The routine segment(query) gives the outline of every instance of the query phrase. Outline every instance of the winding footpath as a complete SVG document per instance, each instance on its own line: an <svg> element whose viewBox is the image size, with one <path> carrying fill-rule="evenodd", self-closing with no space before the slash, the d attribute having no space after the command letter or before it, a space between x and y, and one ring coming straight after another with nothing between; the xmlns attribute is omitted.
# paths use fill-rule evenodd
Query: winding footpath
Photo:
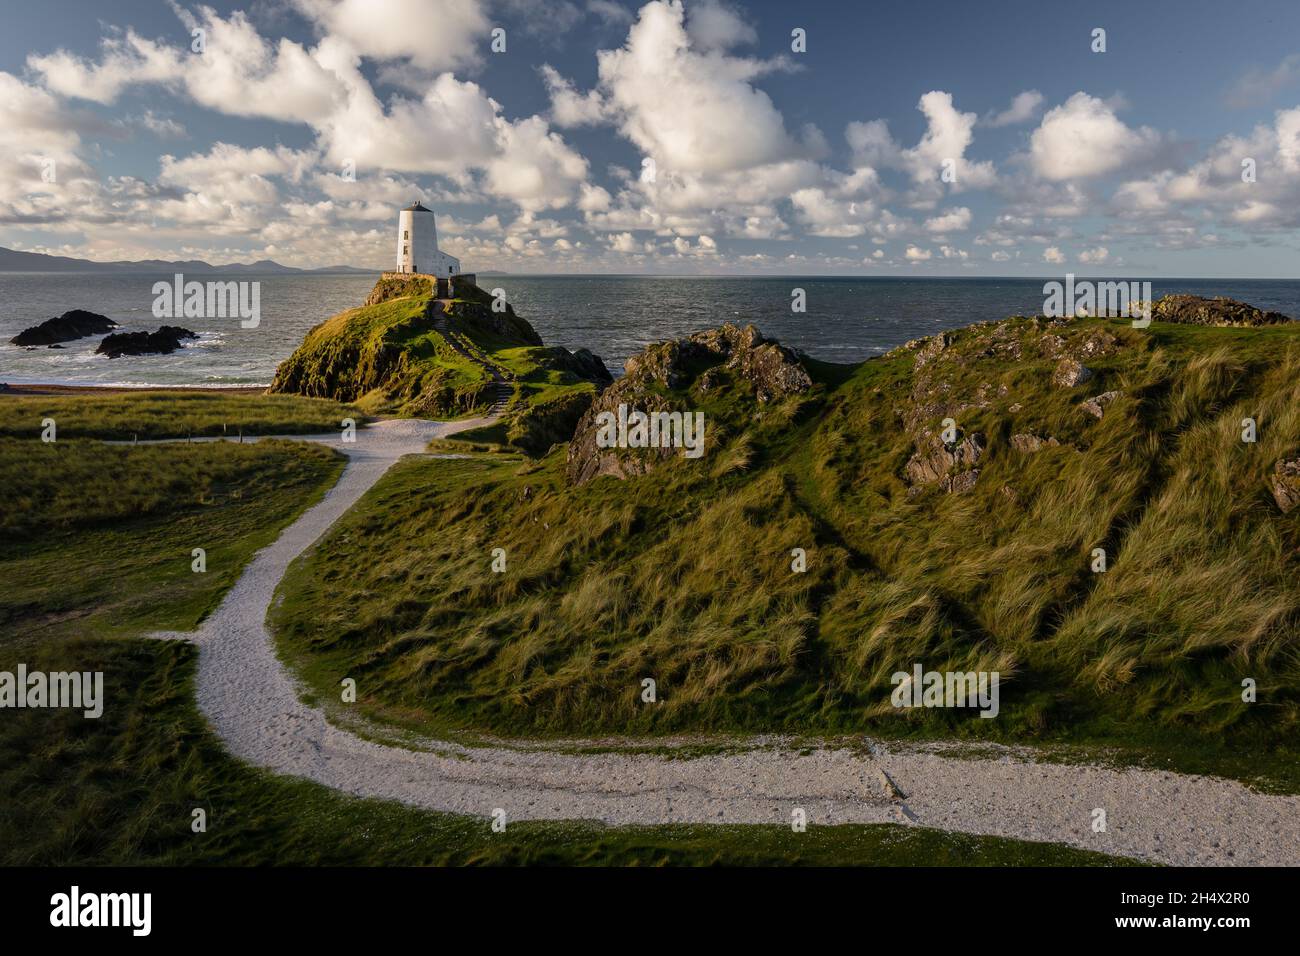
<svg viewBox="0 0 1300 956"><path fill-rule="evenodd" d="M794 809L803 808L809 825L889 822L1061 844L1168 864L1300 865L1300 796L1260 794L1229 780L1156 771L1036 762L1026 750L998 750L996 757L964 755L958 746L896 747L873 741L861 751L778 738L750 740L725 752L694 757L618 752L564 754L527 741L478 748L430 740L411 750L369 741L329 723L323 712L300 701L297 683L277 658L265 621L276 588L292 561L315 543L404 454L422 454L430 440L490 422L490 418L450 423L403 420L383 421L357 432L355 443L342 444L336 436L287 436L331 444L349 457L339 482L253 559L215 612L194 633L155 636L195 641L199 649L197 695L200 708L233 755L272 771L302 777L357 796L397 800L412 806L484 817L503 809L507 819L589 819L611 824L732 823L790 825ZM1106 810L1106 832L1092 832L1096 808Z"/></svg>

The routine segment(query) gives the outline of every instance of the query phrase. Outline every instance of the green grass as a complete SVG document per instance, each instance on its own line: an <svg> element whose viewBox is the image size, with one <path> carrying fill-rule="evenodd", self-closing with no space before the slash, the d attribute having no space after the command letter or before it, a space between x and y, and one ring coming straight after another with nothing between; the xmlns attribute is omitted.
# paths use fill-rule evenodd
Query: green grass
<svg viewBox="0 0 1300 956"><path fill-rule="evenodd" d="M366 413L446 419L481 414L497 399L496 377L509 384L512 394L500 443L536 454L566 439L595 394L595 386L583 378L585 370L558 350L542 347L533 329L510 310L495 312L491 295L472 286L456 299L435 301L426 283L389 280L381 280L373 294L395 296L338 314L312 329L300 347L278 369L271 391L352 401Z"/></svg>
<svg viewBox="0 0 1300 956"><path fill-rule="evenodd" d="M281 528L334 483L342 469L342 456L320 446L267 440L252 444L218 443L115 446L84 440L62 440L48 445L36 439L0 439L0 492L9 506L0 515L0 641L34 641L74 635L135 634L154 629L192 629L237 577L254 552L274 540ZM192 570L194 548L205 549L206 573Z"/></svg>
<svg viewBox="0 0 1300 956"><path fill-rule="evenodd" d="M698 462L676 460L643 478L568 486L562 451L536 463L499 455L463 462L407 462L394 469L312 554L291 569L274 622L283 650L314 687L334 687L341 672L360 677L362 711L375 720L437 732L562 735L751 732L947 737L1114 749L1118 761L1234 776L1277 789L1300 791L1300 586L1300 512L1280 515L1265 483L1275 461L1300 452L1300 328L1198 329L1156 323L1147 334L1115 321L1082 320L1054 330L1020 319L954 332L952 345L922 370L906 349L850 369L811 363L818 386L807 395L756 408L743 382L688 398L709 420L708 453ZM974 492L909 496L902 470L914 447L904 419L932 427L949 414L989 443ZM981 721L968 711L893 709L889 675L919 662L930 670L998 670L1003 677L1001 718ZM1050 384L1056 361L1040 349L1047 333L1077 345L1101 330L1117 339L1114 352L1087 360L1095 378L1073 391ZM1054 436L1062 445L1031 454L1014 451L1008 439L1021 431ZM1079 409L1081 399L1113 388L1125 393L1099 421ZM1242 444L1238 424L1247 415L1260 421L1259 443ZM1094 547L1106 547L1111 569L1097 576L1088 569ZM641 678L657 680L660 704L640 703ZM808 550L808 573L790 573L790 549ZM508 573L489 571L495 546L508 551ZM1241 680L1258 681L1258 703L1241 702Z"/></svg>
<svg viewBox="0 0 1300 956"><path fill-rule="evenodd" d="M357 410L331 400L282 395L149 391L137 393L86 394L46 396L0 396L0 437L40 438L46 417L55 419L57 439L84 438L139 440L192 436L294 434L307 434L340 430L343 418L359 418Z"/></svg>
<svg viewBox="0 0 1300 956"><path fill-rule="evenodd" d="M424 811L388 802L351 798L306 781L272 775L228 758L193 705L194 647L137 640L75 640L48 644L23 658L32 668L103 670L107 705L100 720L87 720L67 709L13 711L0 725L0 865L670 865L822 865L961 866L1130 865L1128 861L1055 845L946 833L930 829L892 825L812 826L802 835L780 826L670 826L611 828L589 823L509 822L505 833L492 833L489 820ZM207 813L207 832L193 833L191 824L196 807Z"/></svg>
<svg viewBox="0 0 1300 956"><path fill-rule="evenodd" d="M1123 861L1062 847L889 825L817 827L796 835L786 827L690 826L607 828L588 823L511 823L504 834L492 834L488 820L419 811L396 804L348 797L308 782L269 774L228 757L194 705L195 647L139 638L154 629L192 629L214 605L250 557L336 480L342 460L320 447L279 442L121 447L89 441L0 440L0 493L6 502L0 551L0 669L103 671L106 703L102 718L89 721L73 710L12 710L0 722L0 865L350 865L488 864L1125 865ZM208 548L208 573L190 571L190 547ZM197 834L190 828L196 807L207 812L207 831Z"/></svg>

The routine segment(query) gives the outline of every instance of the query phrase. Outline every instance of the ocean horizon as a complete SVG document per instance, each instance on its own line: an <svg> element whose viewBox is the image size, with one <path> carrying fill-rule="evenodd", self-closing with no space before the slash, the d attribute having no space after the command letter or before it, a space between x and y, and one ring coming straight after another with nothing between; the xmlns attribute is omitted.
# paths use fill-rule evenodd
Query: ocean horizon
<svg viewBox="0 0 1300 956"><path fill-rule="evenodd" d="M864 361L917 337L1018 314L1039 314L1043 308L1043 284L1064 276L1008 277L767 276L502 274L484 277L483 288L502 288L516 312L532 324L548 345L590 349L618 376L627 358L648 344L731 323L756 325L762 334L822 361L849 364ZM261 318L258 328L242 329L237 319L158 319L152 314L153 284L170 273L14 273L0 274L0 383L119 387L264 387L310 329L336 313L361 305L378 275L347 274L203 276L204 280L260 282ZM94 354L102 335L64 343L62 348L24 348L8 344L20 331L73 308L107 314L126 331L151 331L166 323L190 327L199 337L171 355L107 357ZM1179 292L1208 296L1223 295L1295 317L1300 316L1300 279L1231 279L1167 278L1151 280L1153 297ZM796 314L791 307L793 289L804 289L807 311Z"/></svg>

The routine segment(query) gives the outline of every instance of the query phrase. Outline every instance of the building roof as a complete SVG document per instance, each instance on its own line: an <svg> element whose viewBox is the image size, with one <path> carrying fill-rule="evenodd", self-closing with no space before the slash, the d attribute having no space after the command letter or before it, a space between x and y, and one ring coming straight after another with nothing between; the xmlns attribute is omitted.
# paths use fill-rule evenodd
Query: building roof
<svg viewBox="0 0 1300 956"><path fill-rule="evenodd" d="M425 207L418 201L407 207L406 206L404 211L418 211L429 212L433 211Z"/></svg>

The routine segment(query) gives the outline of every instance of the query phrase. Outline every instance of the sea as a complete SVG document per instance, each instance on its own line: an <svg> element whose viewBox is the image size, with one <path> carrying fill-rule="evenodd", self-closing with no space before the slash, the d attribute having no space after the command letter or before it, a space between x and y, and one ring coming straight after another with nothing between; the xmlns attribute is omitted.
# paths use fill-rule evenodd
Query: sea
<svg viewBox="0 0 1300 956"><path fill-rule="evenodd" d="M602 357L613 374L621 374L625 359L647 345L729 322L756 325L763 334L827 362L856 363L885 352L908 340L981 321L1043 312L1045 279L995 278L560 276L480 276L481 287L502 290L517 313L529 321L548 345L588 349ZM265 386L271 382L277 364L290 355L311 328L337 312L360 305L377 277L367 275L254 275L193 277L260 282L259 326L245 330L238 319L160 319L153 317L153 285L172 275L0 273L0 383L120 386ZM75 308L101 313L118 322L124 331L154 330L161 324L182 325L198 333L199 338L171 355L108 358L94 353L101 336L65 343L63 348L26 349L7 344L19 331ZM1180 292L1209 296L1223 295L1300 318L1300 280L1153 279L1152 295ZM806 312L792 310L794 289L803 289Z"/></svg>

